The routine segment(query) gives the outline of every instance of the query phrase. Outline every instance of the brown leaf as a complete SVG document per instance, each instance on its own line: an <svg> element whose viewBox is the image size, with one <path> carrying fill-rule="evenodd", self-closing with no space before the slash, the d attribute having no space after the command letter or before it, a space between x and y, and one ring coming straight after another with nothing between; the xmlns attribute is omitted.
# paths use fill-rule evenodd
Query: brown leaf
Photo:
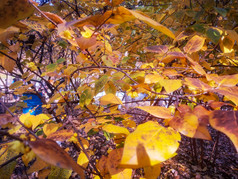
<svg viewBox="0 0 238 179"><path fill-rule="evenodd" d="M166 53L168 51L168 47L165 45L160 45L156 46L152 46L144 47L144 50L148 52L150 52L157 53L162 55Z"/></svg>
<svg viewBox="0 0 238 179"><path fill-rule="evenodd" d="M60 167L60 168L71 169L78 173L82 179L83 177L84 179L84 170L70 157L68 153L63 150L57 143L52 140L48 139L38 139L35 141L28 141L29 146L30 146L34 153L47 163Z"/></svg>
<svg viewBox="0 0 238 179"><path fill-rule="evenodd" d="M226 111L216 110L211 113L209 121L212 127L219 131L220 131L227 135L233 143L234 144L237 151L238 153L238 111Z"/></svg>
<svg viewBox="0 0 238 179"><path fill-rule="evenodd" d="M0 114L0 126L2 126L7 124L11 122L15 122L17 119L18 118L11 116L13 115L7 114Z"/></svg>
<svg viewBox="0 0 238 179"><path fill-rule="evenodd" d="M67 129L65 130L60 130L50 134L50 135L47 136L47 139L50 139L56 141L66 141L72 137L74 133L73 132L72 130Z"/></svg>
<svg viewBox="0 0 238 179"><path fill-rule="evenodd" d="M96 44L97 40L96 41L96 36L93 36L89 38L86 38L82 36L83 37L77 38L76 37L76 41L78 45L82 50L87 49L90 47L91 47Z"/></svg>

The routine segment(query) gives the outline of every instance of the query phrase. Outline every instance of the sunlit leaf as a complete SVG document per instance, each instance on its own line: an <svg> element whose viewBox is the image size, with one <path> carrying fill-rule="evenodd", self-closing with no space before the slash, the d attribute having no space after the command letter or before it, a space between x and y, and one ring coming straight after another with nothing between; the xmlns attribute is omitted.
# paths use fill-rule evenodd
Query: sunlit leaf
<svg viewBox="0 0 238 179"><path fill-rule="evenodd" d="M207 91L212 89L212 87L202 81L198 79L192 78L185 78L185 83L184 81L185 85L186 85L191 89L195 89L200 90Z"/></svg>
<svg viewBox="0 0 238 179"><path fill-rule="evenodd" d="M146 23L150 26L159 31L163 33L169 37L173 38L174 40L175 36L172 31L171 31L166 27L160 24L152 19L151 19L148 17L147 17L136 11L130 10L131 14L138 19Z"/></svg>
<svg viewBox="0 0 238 179"><path fill-rule="evenodd" d="M218 93L222 95L223 95L237 105L238 105L238 87L236 86L232 87L221 87L218 89L214 89L210 91Z"/></svg>
<svg viewBox="0 0 238 179"><path fill-rule="evenodd" d="M182 85L182 81L180 80L173 80L167 79L163 79L158 82L165 88L165 89L167 93L171 93L176 90L180 88Z"/></svg>
<svg viewBox="0 0 238 179"><path fill-rule="evenodd" d="M46 136L47 136L57 131L57 130L61 125L62 124L48 123L50 124L45 124L43 128L43 131Z"/></svg>
<svg viewBox="0 0 238 179"><path fill-rule="evenodd" d="M235 146L237 153L238 151L238 111L225 111L217 110L213 112L212 112L210 116L209 123L210 121L211 126L217 130L222 132L228 136Z"/></svg>
<svg viewBox="0 0 238 179"><path fill-rule="evenodd" d="M123 104L122 101L114 94L110 93L108 94L107 94L103 96L98 100L100 100L100 104L102 105L115 104Z"/></svg>
<svg viewBox="0 0 238 179"><path fill-rule="evenodd" d="M62 148L61 149L57 143L51 140L47 139L38 139L35 141L28 141L29 145L36 155L40 157L43 160L48 163L58 167L73 170L79 174L83 179L84 177L84 172L82 168L69 156L67 152L65 152Z"/></svg>
<svg viewBox="0 0 238 179"><path fill-rule="evenodd" d="M170 109L164 107L158 106L138 106L140 107L136 107L143 110L154 116L159 118L163 118L166 119L171 118L173 117L171 113Z"/></svg>
<svg viewBox="0 0 238 179"><path fill-rule="evenodd" d="M79 156L78 157L77 162L79 165L85 167L86 169L89 162L89 159L87 157L84 152L81 152Z"/></svg>
<svg viewBox="0 0 238 179"><path fill-rule="evenodd" d="M179 145L178 141L181 141L181 136L171 128L165 128L157 123L150 121L143 124L138 125L135 131L128 135L125 142L122 159L120 165L123 167L136 168L152 166L156 165L174 156L177 149L178 149Z"/></svg>
<svg viewBox="0 0 238 179"><path fill-rule="evenodd" d="M118 134L122 134L129 135L130 133L126 128L118 126L111 124L107 124L103 126L102 129L107 132L109 133Z"/></svg>
<svg viewBox="0 0 238 179"><path fill-rule="evenodd" d="M184 48L184 51L187 53L191 54L191 53L199 51L203 46L205 41L205 38L201 37L197 35L196 35L192 37L187 43Z"/></svg>
<svg viewBox="0 0 238 179"><path fill-rule="evenodd" d="M171 120L169 121L169 125L176 130L184 135L189 137L193 137L194 136L199 125L198 119L197 116L191 113L187 113L182 117L176 116Z"/></svg>

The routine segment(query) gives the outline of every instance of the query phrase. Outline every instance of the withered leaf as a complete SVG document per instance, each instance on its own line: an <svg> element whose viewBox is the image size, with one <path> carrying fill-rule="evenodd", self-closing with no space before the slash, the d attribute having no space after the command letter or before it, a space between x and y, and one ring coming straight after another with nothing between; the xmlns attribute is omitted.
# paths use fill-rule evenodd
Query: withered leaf
<svg viewBox="0 0 238 179"><path fill-rule="evenodd" d="M216 110L211 113L209 121L212 127L219 131L220 131L227 135L233 143L234 144L237 151L238 153L238 111L228 111Z"/></svg>
<svg viewBox="0 0 238 179"><path fill-rule="evenodd" d="M29 145L36 155L46 162L55 166L57 166L61 168L70 169L71 169L78 173L81 177L82 178L84 178L84 170L70 157L68 153L61 148L55 141L48 139L38 139L35 141L28 141L28 143Z"/></svg>

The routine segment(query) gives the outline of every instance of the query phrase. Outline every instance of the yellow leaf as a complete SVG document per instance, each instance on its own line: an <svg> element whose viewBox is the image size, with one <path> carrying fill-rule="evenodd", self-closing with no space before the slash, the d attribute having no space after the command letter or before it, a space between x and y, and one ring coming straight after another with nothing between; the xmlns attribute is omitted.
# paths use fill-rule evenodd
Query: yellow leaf
<svg viewBox="0 0 238 179"><path fill-rule="evenodd" d="M16 160L13 161L4 166L0 168L0 178L4 179L7 178L5 179L11 178L11 176L14 170L17 163ZM18 152L11 150L8 149L7 146L3 146L0 150L0 165L14 157L18 154Z"/></svg>
<svg viewBox="0 0 238 179"><path fill-rule="evenodd" d="M163 77L161 75L157 74L149 74L145 76L145 83L149 84L153 83L157 83L158 81L163 80Z"/></svg>
<svg viewBox="0 0 238 179"><path fill-rule="evenodd" d="M82 166L86 168L87 168L87 166L89 162L88 158L87 157L84 152L81 152L79 156L78 155L77 163Z"/></svg>
<svg viewBox="0 0 238 179"><path fill-rule="evenodd" d="M100 103L101 105L116 104L123 104L121 100L115 95L111 93L107 94L106 95L101 97L100 99Z"/></svg>
<svg viewBox="0 0 238 179"><path fill-rule="evenodd" d="M177 80L163 79L164 80L160 80L159 82L165 89L167 93L171 93L176 90L180 88L182 86L182 82L181 80Z"/></svg>
<svg viewBox="0 0 238 179"><path fill-rule="evenodd" d="M62 179L69 179L72 173L72 170L60 168L58 167L53 166L52 165L51 170L47 178L49 179L53 179L57 178Z"/></svg>
<svg viewBox="0 0 238 179"><path fill-rule="evenodd" d="M181 138L180 134L175 131L171 128L165 128L156 122L150 121L143 124L138 125L135 131L127 136L124 147L122 159L120 165L121 167L130 168L136 168L152 166L156 165L176 155L175 153L179 146L179 142Z"/></svg>
<svg viewBox="0 0 238 179"><path fill-rule="evenodd" d="M128 135L131 133L128 131L129 130L123 127L118 126L111 124L106 124L108 125L104 125L102 128L103 130L109 133L118 134L123 134Z"/></svg>
<svg viewBox="0 0 238 179"><path fill-rule="evenodd" d="M28 141L28 143L29 145L36 155L46 162L55 166L66 169L73 170L79 174L81 178L84 178L84 170L69 156L67 152L66 152L55 142L51 140L47 139L38 139L35 141Z"/></svg>
<svg viewBox="0 0 238 179"><path fill-rule="evenodd" d="M187 53L191 54L191 53L199 51L201 49L202 49L203 46L205 41L205 38L201 37L197 35L196 35L192 37L187 43L184 48L184 51Z"/></svg>
<svg viewBox="0 0 238 179"><path fill-rule="evenodd" d="M150 26L159 31L163 33L169 37L170 37L174 39L175 37L175 36L172 31L171 31L166 27L151 19L150 18L143 15L141 13L137 11L129 10L134 17L146 23Z"/></svg>
<svg viewBox="0 0 238 179"><path fill-rule="evenodd" d="M187 58L191 64L192 68L199 74L204 75L206 75L206 73L201 65L189 57L187 57Z"/></svg>
<svg viewBox="0 0 238 179"><path fill-rule="evenodd" d="M160 174L161 170L161 168L160 164L157 164L157 165L146 167L144 167L144 173L146 174L143 176L147 179L157 179Z"/></svg>
<svg viewBox="0 0 238 179"><path fill-rule="evenodd" d="M237 153L238 151L238 111L226 111L216 110L211 113L209 121L212 127L216 129L217 130L222 132L228 136L235 146Z"/></svg>
<svg viewBox="0 0 238 179"><path fill-rule="evenodd" d="M43 128L43 131L46 136L47 136L57 131L57 129L62 125L60 124L51 123L49 124L45 124Z"/></svg>
<svg viewBox="0 0 238 179"><path fill-rule="evenodd" d="M22 160L25 165L28 166L29 162L33 160L35 158L35 154L31 149L30 151L26 153L22 156Z"/></svg>
<svg viewBox="0 0 238 179"><path fill-rule="evenodd" d="M136 126L136 124L133 120L127 119L126 119L122 121L122 124L126 127L133 128L133 130Z"/></svg>
<svg viewBox="0 0 238 179"><path fill-rule="evenodd" d="M9 86L9 89L14 89L19 87L23 85L23 82L21 81L17 81L15 82Z"/></svg>
<svg viewBox="0 0 238 179"><path fill-rule="evenodd" d="M164 107L158 106L139 106L141 107L136 107L143 110L156 117L161 118L168 119L174 117L171 114L171 113L170 109Z"/></svg>
<svg viewBox="0 0 238 179"><path fill-rule="evenodd" d="M27 174L31 174L31 173L39 171L48 166L49 166L49 164L45 162L38 157L36 157L36 160L30 167L27 171Z"/></svg>

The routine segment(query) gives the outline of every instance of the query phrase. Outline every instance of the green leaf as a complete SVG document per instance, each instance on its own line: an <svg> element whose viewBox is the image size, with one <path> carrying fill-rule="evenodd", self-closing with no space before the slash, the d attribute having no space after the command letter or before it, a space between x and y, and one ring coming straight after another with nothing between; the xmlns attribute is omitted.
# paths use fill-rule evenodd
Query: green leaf
<svg viewBox="0 0 238 179"><path fill-rule="evenodd" d="M228 12L226 9L217 7L214 7L215 11L217 12L224 17L226 17L226 16Z"/></svg>
<svg viewBox="0 0 238 179"><path fill-rule="evenodd" d="M48 175L48 179L56 179L54 178L61 179L66 179L70 178L72 171L73 170L63 169L58 167L52 166L50 174Z"/></svg>
<svg viewBox="0 0 238 179"><path fill-rule="evenodd" d="M213 28L209 28L206 33L207 37L210 39L211 39L212 42L216 44L218 43L220 38L221 38L221 35L219 31Z"/></svg>
<svg viewBox="0 0 238 179"><path fill-rule="evenodd" d="M0 178L3 179L11 178L11 176L14 170L17 163L16 161L13 161L9 163L8 164L1 168L0 169ZM17 155L18 154L14 151L10 151L10 150L6 148L8 147L2 147L0 151L0 165L7 161L13 157ZM4 154L4 152L6 149L7 151Z"/></svg>
<svg viewBox="0 0 238 179"><path fill-rule="evenodd" d="M108 81L108 77L109 78L107 75L103 75L100 79L95 82L95 95L99 93Z"/></svg>
<svg viewBox="0 0 238 179"><path fill-rule="evenodd" d="M58 64L62 63L66 61L64 58L60 58L57 60L57 64Z"/></svg>
<svg viewBox="0 0 238 179"><path fill-rule="evenodd" d="M21 81L18 81L14 82L14 83L10 85L9 89L14 89L19 87L23 85L23 82Z"/></svg>
<svg viewBox="0 0 238 179"><path fill-rule="evenodd" d="M46 71L48 72L52 72L56 70L57 66L57 64L50 64L46 66Z"/></svg>

